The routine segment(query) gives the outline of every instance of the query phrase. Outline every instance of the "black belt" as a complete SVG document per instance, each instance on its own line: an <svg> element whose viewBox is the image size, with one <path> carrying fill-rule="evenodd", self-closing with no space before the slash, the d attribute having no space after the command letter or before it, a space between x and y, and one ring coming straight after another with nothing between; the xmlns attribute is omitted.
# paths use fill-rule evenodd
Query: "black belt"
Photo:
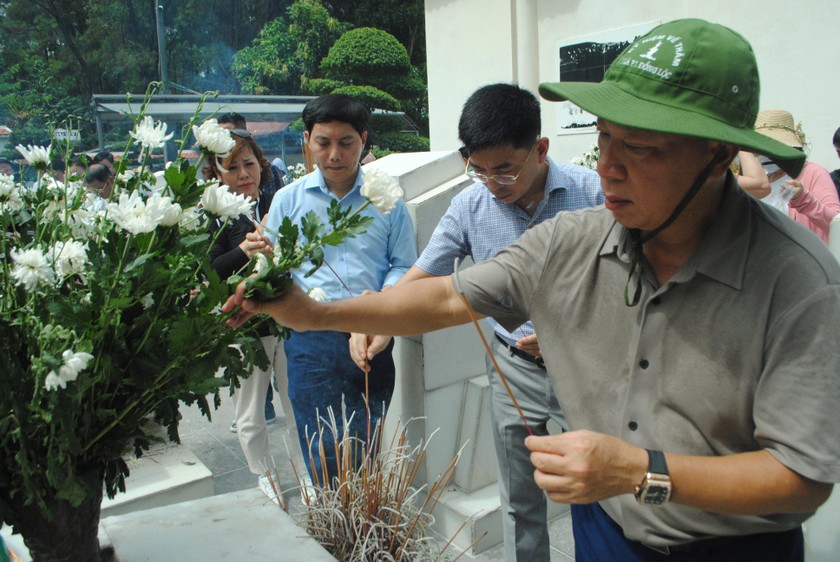
<svg viewBox="0 0 840 562"><path fill-rule="evenodd" d="M708 553L720 547L734 543L740 537L736 536L725 536L723 537L715 537L704 539L682 544L663 546L656 546L643 543L646 547L663 554L679 553L686 554L699 554Z"/></svg>
<svg viewBox="0 0 840 562"><path fill-rule="evenodd" d="M655 546L642 543L646 547L658 552L665 554L711 554L718 549L725 547L733 547L737 542L748 541L754 541L757 543L766 543L770 538L777 539L788 539L792 541L797 540L797 535L801 533L801 526L791 530L781 532L731 536L713 537L682 544L663 546Z"/></svg>
<svg viewBox="0 0 840 562"><path fill-rule="evenodd" d="M536 357L516 347L509 344L496 333L496 339L505 346L505 347L512 356L516 356L529 362L542 369L546 368L542 357Z"/></svg>

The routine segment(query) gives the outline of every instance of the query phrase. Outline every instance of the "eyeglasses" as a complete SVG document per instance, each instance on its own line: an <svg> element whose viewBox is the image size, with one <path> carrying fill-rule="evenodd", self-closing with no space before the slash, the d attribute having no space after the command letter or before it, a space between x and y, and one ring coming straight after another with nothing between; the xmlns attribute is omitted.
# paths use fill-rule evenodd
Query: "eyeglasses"
<svg viewBox="0 0 840 562"><path fill-rule="evenodd" d="M240 137L247 138L251 138L253 134L249 131L245 129L230 129L230 134L236 135Z"/></svg>
<svg viewBox="0 0 840 562"><path fill-rule="evenodd" d="M516 183L531 155L536 144L536 141L531 147L525 160L522 162L520 170L516 175L507 175L509 174L487 176L487 175L478 173L471 169L472 166L468 159L466 166L465 174L472 179L485 184L492 181L498 185L512 185Z"/></svg>

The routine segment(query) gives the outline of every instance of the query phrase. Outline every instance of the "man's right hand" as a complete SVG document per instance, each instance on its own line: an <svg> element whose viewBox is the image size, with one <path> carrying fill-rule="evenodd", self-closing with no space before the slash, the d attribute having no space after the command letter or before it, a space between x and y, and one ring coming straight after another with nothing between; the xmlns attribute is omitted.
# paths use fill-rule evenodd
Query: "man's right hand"
<svg viewBox="0 0 840 562"><path fill-rule="evenodd" d="M311 298L294 283L287 293L273 300L263 302L245 298L245 280L237 286L235 291L222 306L221 311L232 315L225 322L232 327L239 327L252 316L259 314L268 314L279 324L300 332L314 329L314 320L318 318L318 307L322 305Z"/></svg>
<svg viewBox="0 0 840 562"><path fill-rule="evenodd" d="M349 349L351 357L360 369L366 373L370 371L369 361L373 359L376 355L385 349L392 339L390 336L369 335L356 333L352 333L349 342Z"/></svg>

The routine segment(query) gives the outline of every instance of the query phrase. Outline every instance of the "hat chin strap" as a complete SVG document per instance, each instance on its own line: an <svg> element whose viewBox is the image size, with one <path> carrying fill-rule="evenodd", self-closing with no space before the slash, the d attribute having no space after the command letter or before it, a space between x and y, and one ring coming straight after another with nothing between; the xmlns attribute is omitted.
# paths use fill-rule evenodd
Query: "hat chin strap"
<svg viewBox="0 0 840 562"><path fill-rule="evenodd" d="M642 235L638 229L629 229L632 240L630 271L625 289L625 304L631 307L636 306L640 301L642 285L640 278L631 300L629 293L629 287L634 274L640 274L642 257L642 246L671 225L684 211L708 179L713 169L725 155L725 150L721 149L712 158L696 178L690 188L666 220L652 231Z"/></svg>

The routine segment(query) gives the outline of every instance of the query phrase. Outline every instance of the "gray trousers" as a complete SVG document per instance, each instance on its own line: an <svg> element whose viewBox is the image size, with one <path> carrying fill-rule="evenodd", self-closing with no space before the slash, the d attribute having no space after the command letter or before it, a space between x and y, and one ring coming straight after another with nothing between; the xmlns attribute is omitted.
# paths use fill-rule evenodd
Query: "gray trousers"
<svg viewBox="0 0 840 562"><path fill-rule="evenodd" d="M523 444L528 432L489 357L485 360L491 388L491 415L494 431L494 440L499 472L498 481L503 521L505 559L509 562L534 562L549 561L550 555L547 521L547 500L545 494L533 481L534 468L530 461L530 452ZM494 337L490 347L535 435L548 435L546 424L551 418L565 430L569 429L546 371L526 360L512 354Z"/></svg>

